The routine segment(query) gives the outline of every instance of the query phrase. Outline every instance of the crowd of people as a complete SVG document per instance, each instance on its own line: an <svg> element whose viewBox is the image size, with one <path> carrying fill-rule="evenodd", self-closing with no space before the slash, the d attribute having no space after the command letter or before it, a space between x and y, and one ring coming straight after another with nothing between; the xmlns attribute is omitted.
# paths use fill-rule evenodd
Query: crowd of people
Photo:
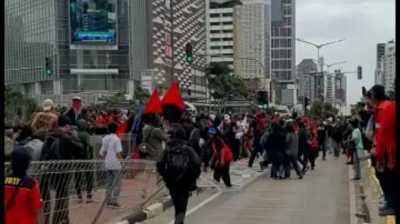
<svg viewBox="0 0 400 224"><path fill-rule="evenodd" d="M270 169L270 177L277 180L290 178L293 169L300 180L310 171L317 168L317 159L321 153L323 162L328 152L337 158L342 154L347 157L347 164L354 166L355 173L354 180L359 180L363 175L361 165L364 160L371 159L384 192L383 204L380 210L381 215L391 215L397 209L395 181L398 176L394 169L396 165L395 142L395 121L394 102L386 99L381 86L374 86L365 96L366 101L364 109L350 117L311 118L306 116L281 116L260 111L249 112L244 114L201 114L195 115L186 112L177 84L173 84L161 101L156 90L143 110L135 114L126 111L95 115L82 109L81 100L77 97L73 99L71 109L64 114L57 113L50 99L43 102L43 111L35 114L30 124L23 127L16 134L11 130L6 131L6 143L10 145L6 152L6 157L12 161L12 173L8 182L5 200L7 201L7 220L15 219L13 212L21 212L20 204L13 203L19 183L18 179L29 182L32 194L39 194L39 198L49 199L48 188L56 188L58 198L56 207L61 213L54 216L68 224L68 200L66 188L59 189L53 183L55 179L48 179L41 183L38 192L38 183L28 177L26 171L28 164L22 167L16 165L22 159L26 164L30 160L92 160L98 158L104 159L107 171L106 202L108 207L119 208L118 200L121 184L120 172L123 149L121 143L121 134L135 134L133 152L130 158L156 161L158 172L165 182L170 192L175 210L175 224L183 224L190 193L197 189L196 182L201 173L212 169L215 182L219 183L221 178L227 188L233 187L230 176L230 167L232 163L243 158L248 158L248 166L252 168L258 156L260 162L260 170ZM108 134L103 138L101 150L95 152L87 137L93 133ZM78 196L82 200L82 191L81 176L75 177ZM92 184L86 183L87 202L92 200ZM71 176L56 177L66 182L62 185L68 185L72 178ZM41 206L35 200L30 212L35 211ZM94 124L95 128L103 129L92 132L90 124ZM49 210L48 205L44 205L44 211Z"/></svg>

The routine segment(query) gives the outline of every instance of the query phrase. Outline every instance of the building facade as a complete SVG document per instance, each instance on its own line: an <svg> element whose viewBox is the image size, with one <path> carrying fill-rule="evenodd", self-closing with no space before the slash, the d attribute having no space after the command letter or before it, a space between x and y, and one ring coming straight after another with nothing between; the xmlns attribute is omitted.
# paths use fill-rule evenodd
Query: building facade
<svg viewBox="0 0 400 224"><path fill-rule="evenodd" d="M298 82L297 80L299 90L298 93L298 98L299 100L303 100L304 96L308 98L312 101L314 101L316 97L315 80L315 75L317 71L317 65L314 61L313 59L303 59L297 66L297 76Z"/></svg>
<svg viewBox="0 0 400 224"><path fill-rule="evenodd" d="M276 82L274 86L277 88L275 90L277 103L278 105L282 94L282 89L287 89L287 83L296 84L295 46L295 35L296 31L295 20L296 16L295 9L295 0L271 0L271 33L272 37L271 48L271 67L272 79Z"/></svg>
<svg viewBox="0 0 400 224"><path fill-rule="evenodd" d="M395 88L396 66L396 50L394 41L390 41L386 43L377 43L377 60L375 74L375 84L384 85L386 93L390 95L395 92Z"/></svg>
<svg viewBox="0 0 400 224"><path fill-rule="evenodd" d="M235 44L234 29L234 7L237 1L229 0L207 0L207 52L206 56L209 63L226 63L230 68L234 69L234 48Z"/></svg>
<svg viewBox="0 0 400 224"><path fill-rule="evenodd" d="M140 83L141 76L149 74L159 79L163 89L171 80L179 80L183 89L191 90L194 95L205 95L204 80L205 58L195 57L192 65L184 64L185 44L190 41L193 46L193 54L206 50L205 3L201 0L175 0L171 1L157 0L107 0L96 3L77 0L5 0L5 85L37 98L49 97L60 103L68 102L68 98L78 94L88 101L96 96L107 95L123 91L133 96L134 90ZM51 73L46 75L47 63L51 68Z"/></svg>
<svg viewBox="0 0 400 224"><path fill-rule="evenodd" d="M241 0L242 4L235 7L235 36L236 40L235 51L235 72L242 78L246 80L257 79L260 86L255 88L266 90L269 85L265 86L266 81L265 80L270 78L270 65L271 61L270 56L271 28L270 24L271 20L270 17L271 13L270 12L271 8L270 1L262 0Z"/></svg>
<svg viewBox="0 0 400 224"><path fill-rule="evenodd" d="M335 74L335 82L334 86L335 98L334 105L335 105L339 108L345 107L347 103L347 79L344 73L340 70L335 70L334 74Z"/></svg>

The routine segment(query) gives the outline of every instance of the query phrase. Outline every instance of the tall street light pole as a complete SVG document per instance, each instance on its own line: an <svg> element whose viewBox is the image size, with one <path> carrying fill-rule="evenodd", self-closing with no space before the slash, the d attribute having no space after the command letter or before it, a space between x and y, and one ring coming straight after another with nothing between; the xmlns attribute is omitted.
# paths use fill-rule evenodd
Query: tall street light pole
<svg viewBox="0 0 400 224"><path fill-rule="evenodd" d="M320 58L320 49L326 46L341 42L345 40L346 39L342 39L328 42L321 44L311 43L313 42L308 41L298 38L296 38L297 41L302 42L309 45L314 47L317 48L317 62L319 62ZM323 62L317 64L320 64L321 72L323 72Z"/></svg>

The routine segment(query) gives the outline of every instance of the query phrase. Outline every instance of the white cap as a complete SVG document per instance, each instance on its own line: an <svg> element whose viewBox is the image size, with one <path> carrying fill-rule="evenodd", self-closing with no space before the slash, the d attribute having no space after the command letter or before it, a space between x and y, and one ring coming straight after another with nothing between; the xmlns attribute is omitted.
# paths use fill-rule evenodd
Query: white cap
<svg viewBox="0 0 400 224"><path fill-rule="evenodd" d="M75 96L71 99L73 100L77 100L81 101L81 100L80 96Z"/></svg>

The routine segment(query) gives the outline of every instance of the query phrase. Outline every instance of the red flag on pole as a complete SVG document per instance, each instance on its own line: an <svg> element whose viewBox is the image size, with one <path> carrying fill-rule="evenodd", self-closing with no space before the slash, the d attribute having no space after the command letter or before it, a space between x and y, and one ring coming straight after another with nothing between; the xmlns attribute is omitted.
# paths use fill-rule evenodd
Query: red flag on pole
<svg viewBox="0 0 400 224"><path fill-rule="evenodd" d="M171 86L164 96L162 100L162 105L165 106L169 105L177 107L179 110L184 111L185 107L185 105L180 92L179 87L179 83L177 82L173 82L171 85Z"/></svg>
<svg viewBox="0 0 400 224"><path fill-rule="evenodd" d="M154 89L150 98L147 104L146 105L144 112L144 114L149 114L151 113L158 114L162 113L161 103L159 95L157 90L155 89Z"/></svg>

